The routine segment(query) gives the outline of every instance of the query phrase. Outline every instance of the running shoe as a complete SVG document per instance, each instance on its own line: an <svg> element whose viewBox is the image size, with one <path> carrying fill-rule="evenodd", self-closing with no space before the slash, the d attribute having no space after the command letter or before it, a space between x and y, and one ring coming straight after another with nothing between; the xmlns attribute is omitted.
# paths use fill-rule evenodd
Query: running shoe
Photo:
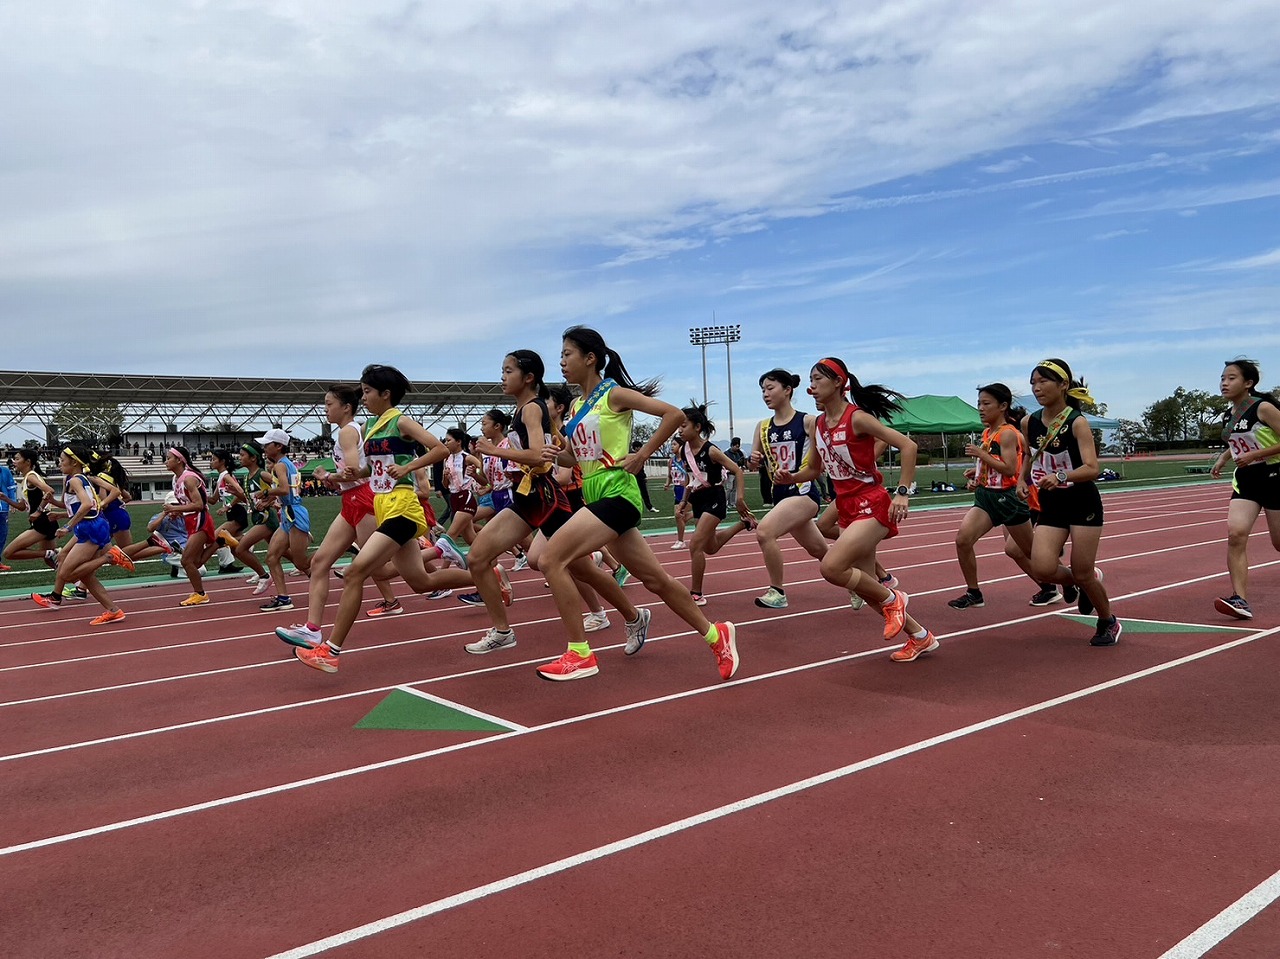
<svg viewBox="0 0 1280 959"><path fill-rule="evenodd" d="M780 609L787 608L788 602L786 595L781 591L771 586L763 596L755 598L754 602L756 606L764 608Z"/></svg>
<svg viewBox="0 0 1280 959"><path fill-rule="evenodd" d="M274 612L290 611L294 609L291 597L278 595L259 607L260 611L269 613Z"/></svg>
<svg viewBox="0 0 1280 959"><path fill-rule="evenodd" d="M252 586L256 585L260 582L261 578L257 573L251 573L245 580L246 585Z"/></svg>
<svg viewBox="0 0 1280 959"><path fill-rule="evenodd" d="M0 561L0 572L12 572L12 567Z"/></svg>
<svg viewBox="0 0 1280 959"><path fill-rule="evenodd" d="M223 531L219 538L222 543L234 551L239 545L239 539L231 534Z"/></svg>
<svg viewBox="0 0 1280 959"><path fill-rule="evenodd" d="M891 590L896 590L899 585L899 581L895 575L889 572L884 578L879 580L880 584Z"/></svg>
<svg viewBox="0 0 1280 959"><path fill-rule="evenodd" d="M167 555L173 553L173 547L157 532L151 534L147 540L148 544L160 549L162 553Z"/></svg>
<svg viewBox="0 0 1280 959"><path fill-rule="evenodd" d="M582 657L572 650L567 650L560 658L537 668L537 675L541 678L552 681L567 681L585 678L596 675L599 671L597 659L593 651L586 657Z"/></svg>
<svg viewBox="0 0 1280 959"><path fill-rule="evenodd" d="M474 593L460 594L457 599L462 603L466 605L475 607L484 605L484 599L479 592L472 592Z"/></svg>
<svg viewBox="0 0 1280 959"><path fill-rule="evenodd" d="M1246 620L1253 618L1253 613L1247 601L1234 593L1231 597L1215 599L1214 606L1217 611L1237 619Z"/></svg>
<svg viewBox="0 0 1280 959"><path fill-rule="evenodd" d="M594 565L598 568L603 568L604 564L604 556L603 551L598 550L591 552L591 559Z"/></svg>
<svg viewBox="0 0 1280 959"><path fill-rule="evenodd" d="M1030 600L1029 605L1035 607L1046 607L1063 600L1063 597L1055 587L1045 587L1038 591Z"/></svg>
<svg viewBox="0 0 1280 959"><path fill-rule="evenodd" d="M286 575L293 577L309 577L309 572L298 568L294 568Z"/></svg>
<svg viewBox="0 0 1280 959"><path fill-rule="evenodd" d="M343 580L345 577L344 571L334 566L331 570L334 576L340 580Z"/></svg>
<svg viewBox="0 0 1280 959"><path fill-rule="evenodd" d="M625 655L633 655L639 652L645 644L652 614L650 609L642 607L638 609L638 618L633 622L625 622L626 638L624 649Z"/></svg>
<svg viewBox="0 0 1280 959"><path fill-rule="evenodd" d="M904 645L889 656L891 660L897 662L911 662L924 654L938 649L940 644L932 632L927 632L925 636L918 639L910 637Z"/></svg>
<svg viewBox="0 0 1280 959"><path fill-rule="evenodd" d="M64 588L63 594L64 598L71 599L78 601L83 601L89 598L88 590L79 586L68 586Z"/></svg>
<svg viewBox="0 0 1280 959"><path fill-rule="evenodd" d="M504 606L511 607L513 600L513 594L510 579L505 568L500 565L495 565L493 570L498 579L500 588L502 601Z"/></svg>
<svg viewBox="0 0 1280 959"><path fill-rule="evenodd" d="M453 594L453 590L448 588L431 591L431 592L424 594L424 599L433 601L445 599Z"/></svg>
<svg viewBox="0 0 1280 959"><path fill-rule="evenodd" d="M309 649L320 645L322 638L319 630L311 630L304 624L295 624L288 627L277 627L274 634L284 642L296 647Z"/></svg>
<svg viewBox="0 0 1280 959"><path fill-rule="evenodd" d="M490 628L479 641L463 645L466 652L473 654L482 655L501 649L515 647L517 643L513 630L508 630L504 633L499 631L495 628Z"/></svg>
<svg viewBox="0 0 1280 959"><path fill-rule="evenodd" d="M47 594L34 593L30 594L31 600L39 606L46 609L57 608L61 606L61 596L55 592L51 592Z"/></svg>
<svg viewBox="0 0 1280 959"><path fill-rule="evenodd" d="M894 589L892 599L880 608L885 618L884 638L887 642L903 631L905 619L905 611L910 598L905 592Z"/></svg>
<svg viewBox="0 0 1280 959"><path fill-rule="evenodd" d="M466 558L449 536L443 535L437 539L435 546L440 550L442 561L448 566L464 569L468 568L468 562Z"/></svg>
<svg viewBox="0 0 1280 959"><path fill-rule="evenodd" d="M405 612L404 608L396 598L390 601L383 600L378 603L366 611L366 616L371 617L376 617L390 615L397 615Z"/></svg>
<svg viewBox="0 0 1280 959"><path fill-rule="evenodd" d="M237 573L242 571L242 567L233 563L229 565L219 567L217 571L218 575L228 575Z"/></svg>
<svg viewBox="0 0 1280 959"><path fill-rule="evenodd" d="M731 623L726 622L714 624L718 637L711 649L716 658L720 674L723 680L728 680L735 674L739 667L740 661L736 645L736 627Z"/></svg>
<svg viewBox="0 0 1280 959"><path fill-rule="evenodd" d="M175 570L181 568L182 558L180 553L174 552L161 556L161 561Z"/></svg>
<svg viewBox="0 0 1280 959"><path fill-rule="evenodd" d="M589 633L600 631L610 628L611 622L606 612L600 612L588 612L583 614L583 626L584 632Z"/></svg>
<svg viewBox="0 0 1280 959"><path fill-rule="evenodd" d="M45 551L44 557L44 561L47 566L52 569L56 569L58 565L58 551L50 549Z"/></svg>
<svg viewBox="0 0 1280 959"><path fill-rule="evenodd" d="M865 605L865 600L855 592L849 592L849 600L851 608L856 611L862 609Z"/></svg>
<svg viewBox="0 0 1280 959"><path fill-rule="evenodd" d="M679 540L671 545L670 550L683 550L687 549L687 544L683 540Z"/></svg>
<svg viewBox="0 0 1280 959"><path fill-rule="evenodd" d="M169 567L169 574L170 578L176 579L179 574L179 570L177 566L170 564Z"/></svg>
<svg viewBox="0 0 1280 959"><path fill-rule="evenodd" d="M1078 608L1080 615L1091 615L1095 609L1093 602L1088 596L1084 589L1080 589L1078 597ZM1096 580L1100 585L1104 580L1104 572L1100 569L1095 569Z"/></svg>
<svg viewBox="0 0 1280 959"><path fill-rule="evenodd" d="M1099 623L1095 634L1090 641L1090 645L1098 647L1113 646L1117 644L1122 632L1122 626L1118 619L1112 615L1109 623Z"/></svg>
<svg viewBox="0 0 1280 959"><path fill-rule="evenodd" d="M517 556L517 558L512 571L523 571L529 569L528 559L526 554L522 553Z"/></svg>
<svg viewBox="0 0 1280 959"><path fill-rule="evenodd" d="M259 579L252 592L252 595L257 596L263 594L271 585L271 579L268 577L264 577Z"/></svg>
<svg viewBox="0 0 1280 959"><path fill-rule="evenodd" d="M1079 595L1079 588L1073 584L1062 586L1062 597L1066 605L1070 606L1077 603Z"/></svg>
<svg viewBox="0 0 1280 959"><path fill-rule="evenodd" d="M312 668L329 673L337 672L339 658L327 643L323 643L313 648L294 647L294 655L299 661Z"/></svg>
<svg viewBox="0 0 1280 959"><path fill-rule="evenodd" d="M699 607L704 607L708 604L704 594L691 592L691 597L695 605Z"/></svg>
<svg viewBox="0 0 1280 959"><path fill-rule="evenodd" d="M952 608L957 609L982 608L986 605L982 593L970 590L956 599L949 601L947 605Z"/></svg>
<svg viewBox="0 0 1280 959"><path fill-rule="evenodd" d="M617 570L612 574L619 587L625 587L630 579L630 573L625 567L620 565Z"/></svg>
<svg viewBox="0 0 1280 959"><path fill-rule="evenodd" d="M108 549L107 554L108 562L112 565L118 566L129 572L135 571L135 565L132 559L121 550L119 546L113 545Z"/></svg>
<svg viewBox="0 0 1280 959"><path fill-rule="evenodd" d="M201 605L209 603L210 599L206 594L193 592L188 598L178 603L182 607L189 607Z"/></svg>
<svg viewBox="0 0 1280 959"><path fill-rule="evenodd" d="M649 507L647 511L650 513L658 513L661 511L656 507Z"/></svg>
<svg viewBox="0 0 1280 959"><path fill-rule="evenodd" d="M126 618L124 611L120 608L115 610L105 611L97 617L90 621L90 626L98 626L120 621Z"/></svg>

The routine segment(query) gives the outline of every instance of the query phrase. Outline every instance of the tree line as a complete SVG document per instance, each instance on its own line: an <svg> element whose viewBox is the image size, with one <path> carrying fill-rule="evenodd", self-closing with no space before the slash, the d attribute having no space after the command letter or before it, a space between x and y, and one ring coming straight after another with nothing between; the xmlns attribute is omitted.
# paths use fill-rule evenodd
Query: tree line
<svg viewBox="0 0 1280 959"><path fill-rule="evenodd" d="M1170 395L1153 403L1143 412L1141 420L1121 419L1115 433L1115 442L1122 450L1133 450L1141 445L1160 444L1178 445L1193 444L1221 444L1222 431L1229 404L1221 395L1209 393L1203 390L1188 390L1180 386ZM1280 403L1280 385L1268 391Z"/></svg>

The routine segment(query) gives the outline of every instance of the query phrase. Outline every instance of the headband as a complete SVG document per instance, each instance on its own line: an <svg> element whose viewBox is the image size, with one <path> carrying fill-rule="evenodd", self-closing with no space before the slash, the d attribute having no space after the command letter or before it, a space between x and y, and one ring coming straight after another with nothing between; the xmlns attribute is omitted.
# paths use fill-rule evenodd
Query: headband
<svg viewBox="0 0 1280 959"><path fill-rule="evenodd" d="M175 447L169 448L168 453L180 459L187 467L191 467L190 461L184 456L180 450Z"/></svg>
<svg viewBox="0 0 1280 959"><path fill-rule="evenodd" d="M1044 368L1054 373L1069 387L1066 392L1068 396L1083 403L1096 404L1096 401L1083 384L1073 387L1071 386L1072 378L1062 366L1050 360L1044 360L1037 364L1037 368Z"/></svg>
<svg viewBox="0 0 1280 959"><path fill-rule="evenodd" d="M63 454L82 466L88 465L72 450L71 446L63 449Z"/></svg>
<svg viewBox="0 0 1280 959"><path fill-rule="evenodd" d="M253 444L245 443L240 446L241 451L249 453L259 459L261 459L263 452L260 448Z"/></svg>
<svg viewBox="0 0 1280 959"><path fill-rule="evenodd" d="M823 358L815 365L823 367L829 371L834 373L840 384L840 388L842 392L846 390L848 386L848 379L847 375L837 362L829 358Z"/></svg>

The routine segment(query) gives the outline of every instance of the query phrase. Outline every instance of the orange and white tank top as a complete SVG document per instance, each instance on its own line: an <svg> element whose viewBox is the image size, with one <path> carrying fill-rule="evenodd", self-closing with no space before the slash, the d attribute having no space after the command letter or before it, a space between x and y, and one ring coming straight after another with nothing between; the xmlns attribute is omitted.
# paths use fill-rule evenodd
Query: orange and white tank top
<svg viewBox="0 0 1280 959"><path fill-rule="evenodd" d="M1025 456L1025 442L1021 430L1006 422L994 430L984 429L980 444L990 455L1003 461L1001 449L1001 437L1007 431L1011 431L1016 438L1016 461L1014 475L1005 476L979 459L975 479L975 486L999 490L1011 489L1017 486L1018 478L1021 473Z"/></svg>

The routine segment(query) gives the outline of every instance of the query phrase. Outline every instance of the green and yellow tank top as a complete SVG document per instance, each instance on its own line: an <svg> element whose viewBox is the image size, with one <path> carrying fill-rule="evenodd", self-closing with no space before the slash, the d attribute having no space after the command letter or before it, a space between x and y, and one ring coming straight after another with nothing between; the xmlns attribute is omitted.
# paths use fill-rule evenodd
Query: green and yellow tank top
<svg viewBox="0 0 1280 959"><path fill-rule="evenodd" d="M398 486L414 487L412 475L408 474L398 480L389 474L388 469L392 464L407 465L418 455L416 444L400 435L398 424L403 412L393 407L368 424L365 432L364 447L367 464L370 471L370 489L375 494L391 493Z"/></svg>
<svg viewBox="0 0 1280 959"><path fill-rule="evenodd" d="M602 470L617 469L630 450L633 418L633 411L615 412L609 407L608 398L613 388L605 392L580 421L569 438L571 448L581 468L584 479ZM585 400L579 396L570 407L569 418L573 418Z"/></svg>

